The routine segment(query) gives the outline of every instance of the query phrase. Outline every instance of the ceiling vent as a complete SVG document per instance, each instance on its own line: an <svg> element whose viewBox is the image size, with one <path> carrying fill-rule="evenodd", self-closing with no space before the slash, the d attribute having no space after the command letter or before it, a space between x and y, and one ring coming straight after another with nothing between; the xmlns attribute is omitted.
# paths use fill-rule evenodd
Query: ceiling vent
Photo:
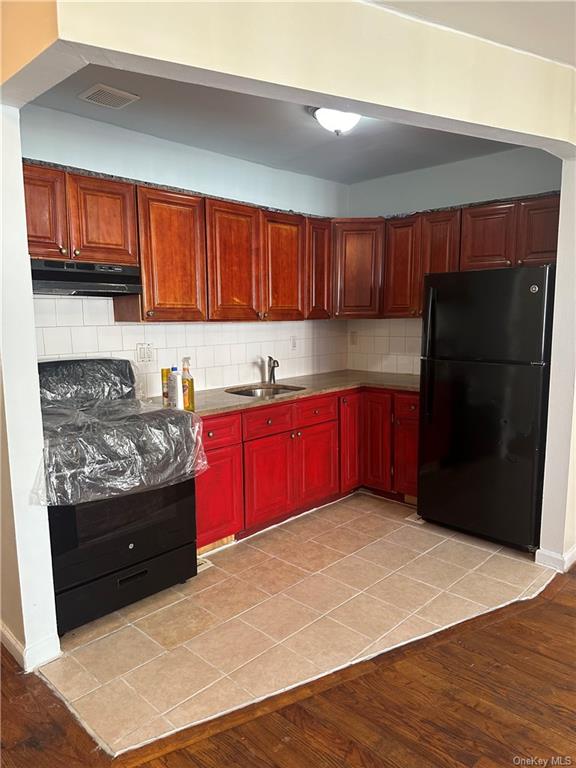
<svg viewBox="0 0 576 768"><path fill-rule="evenodd" d="M120 109L140 99L140 96L123 91L104 84L97 84L78 95L78 98L89 103L112 109Z"/></svg>

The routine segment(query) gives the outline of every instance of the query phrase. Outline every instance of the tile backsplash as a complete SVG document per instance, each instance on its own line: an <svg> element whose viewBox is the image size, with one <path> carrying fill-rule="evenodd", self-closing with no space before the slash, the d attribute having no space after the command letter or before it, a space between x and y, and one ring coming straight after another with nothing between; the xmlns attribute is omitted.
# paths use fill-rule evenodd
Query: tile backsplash
<svg viewBox="0 0 576 768"><path fill-rule="evenodd" d="M361 320L348 320L348 345L347 368L384 372L419 374L422 330L422 322L419 318L411 319Z"/></svg>
<svg viewBox="0 0 576 768"><path fill-rule="evenodd" d="M181 363L184 356L189 356L197 390L261 381L265 358L271 354L280 361L279 378L350 368L369 370L418 373L421 325L419 320L321 321L258 323L114 323L112 298L48 297L35 296L34 300L38 359L105 356L128 358L134 362L141 396L153 397L161 394L160 368ZM152 343L154 347L154 363L135 363L136 343Z"/></svg>

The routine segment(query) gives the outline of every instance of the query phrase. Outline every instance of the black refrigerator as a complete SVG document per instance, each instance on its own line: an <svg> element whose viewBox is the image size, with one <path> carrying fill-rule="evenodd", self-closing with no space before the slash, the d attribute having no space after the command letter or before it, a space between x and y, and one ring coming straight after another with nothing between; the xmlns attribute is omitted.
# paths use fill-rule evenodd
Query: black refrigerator
<svg viewBox="0 0 576 768"><path fill-rule="evenodd" d="M426 520L532 551L539 543L549 378L554 279L556 270L550 266L427 275L425 279L425 301L421 367L420 460L418 491L418 512Z"/></svg>

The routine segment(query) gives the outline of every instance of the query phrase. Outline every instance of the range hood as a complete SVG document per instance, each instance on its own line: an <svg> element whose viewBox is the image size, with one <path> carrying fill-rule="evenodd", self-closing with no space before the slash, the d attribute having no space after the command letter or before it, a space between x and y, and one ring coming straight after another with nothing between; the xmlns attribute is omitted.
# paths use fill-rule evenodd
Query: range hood
<svg viewBox="0 0 576 768"><path fill-rule="evenodd" d="M121 265L70 261L47 259L32 259L32 281L34 294L54 295L111 297L119 295L142 294L140 271L139 267Z"/></svg>

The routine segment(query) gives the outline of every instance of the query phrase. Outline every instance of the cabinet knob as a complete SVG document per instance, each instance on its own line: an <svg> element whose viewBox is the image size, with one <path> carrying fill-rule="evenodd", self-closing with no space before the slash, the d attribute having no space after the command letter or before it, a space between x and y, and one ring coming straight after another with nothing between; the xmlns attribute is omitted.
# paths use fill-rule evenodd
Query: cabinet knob
<svg viewBox="0 0 576 768"><path fill-rule="evenodd" d="M214 436L214 432L209 430L207 434L209 438L212 438Z"/></svg>
<svg viewBox="0 0 576 768"><path fill-rule="evenodd" d="M148 310L146 313L147 316L149 317L153 317L155 313L154 310Z"/></svg>
<svg viewBox="0 0 576 768"><path fill-rule="evenodd" d="M260 320L264 319L263 318L263 313L261 312L257 312L257 318Z"/></svg>
<svg viewBox="0 0 576 768"><path fill-rule="evenodd" d="M505 264L506 262L506 265L510 266L512 264L511 260L507 259L506 258Z"/></svg>
<svg viewBox="0 0 576 768"><path fill-rule="evenodd" d="M291 433L290 437L292 438L290 439L295 439L295 436L297 436L293 433Z"/></svg>
<svg viewBox="0 0 576 768"><path fill-rule="evenodd" d="M302 435L302 434L299 430L297 433L298 438L299 437L303 436Z"/></svg>
<svg viewBox="0 0 576 768"><path fill-rule="evenodd" d="M267 425L271 425L273 424L273 420L271 419L267 419Z"/></svg>
<svg viewBox="0 0 576 768"><path fill-rule="evenodd" d="M318 415L320 414L320 410L318 409L314 409L313 413L314 415Z"/></svg>
<svg viewBox="0 0 576 768"><path fill-rule="evenodd" d="M268 313L266 312L263 313L263 317L265 320L268 316Z"/></svg>
<svg viewBox="0 0 576 768"><path fill-rule="evenodd" d="M81 252L79 249L74 249L73 251L73 255L76 256L80 256Z"/></svg>
<svg viewBox="0 0 576 768"><path fill-rule="evenodd" d="M67 255L68 251L66 247L62 246L60 246L59 249L60 254L65 255Z"/></svg>
<svg viewBox="0 0 576 768"><path fill-rule="evenodd" d="M520 265L524 263L523 260L520 259L516 262Z"/></svg>
<svg viewBox="0 0 576 768"><path fill-rule="evenodd" d="M416 409L416 407L413 403L411 406L410 404L410 410L412 410L412 411Z"/></svg>

